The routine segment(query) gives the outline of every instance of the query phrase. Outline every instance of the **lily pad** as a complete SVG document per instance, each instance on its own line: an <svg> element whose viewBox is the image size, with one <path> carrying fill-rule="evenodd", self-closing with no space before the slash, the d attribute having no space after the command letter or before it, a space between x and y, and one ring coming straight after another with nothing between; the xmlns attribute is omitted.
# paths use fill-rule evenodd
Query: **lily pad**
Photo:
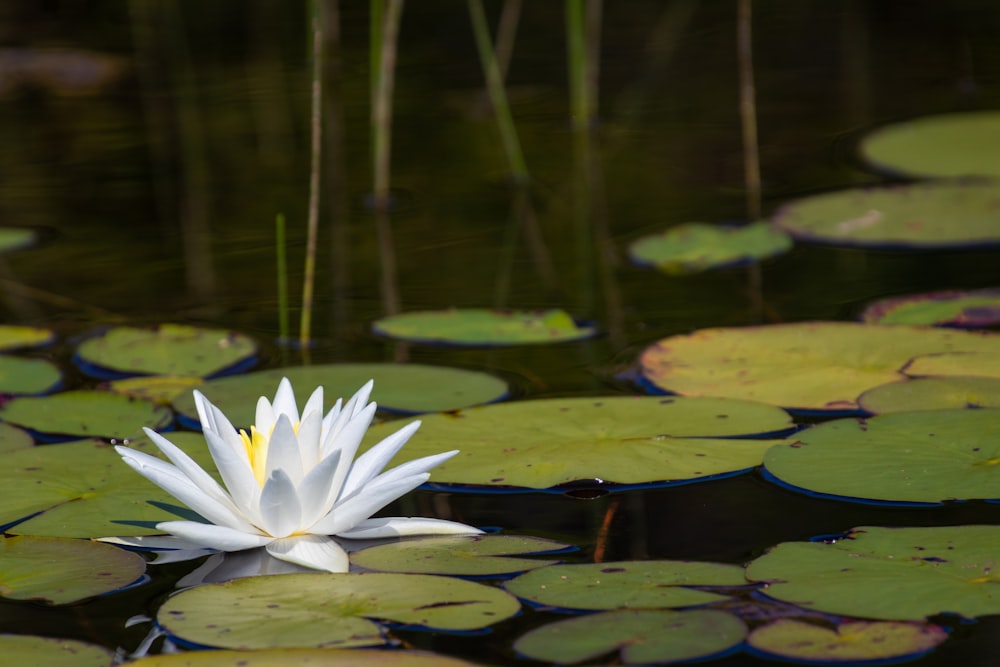
<svg viewBox="0 0 1000 667"><path fill-rule="evenodd" d="M884 126L868 134L861 142L860 152L863 159L877 169L912 177L941 178L972 176L1000 177L1000 159L994 149L1000 141L1000 111L978 111L930 116Z"/></svg>
<svg viewBox="0 0 1000 667"><path fill-rule="evenodd" d="M55 604L67 604L120 589L137 580L145 572L145 560L138 555L109 545L91 541L48 537L15 536L0 538L0 595L10 599L42 601Z"/></svg>
<svg viewBox="0 0 1000 667"><path fill-rule="evenodd" d="M785 253L792 247L792 239L784 232L775 228L768 222L762 221L738 227L697 223L682 224L659 233L640 238L630 245L629 252L634 263L641 265L648 265L670 274L696 273L710 269L747 263Z"/></svg>
<svg viewBox="0 0 1000 667"><path fill-rule="evenodd" d="M385 650L284 648L268 650L230 650L196 651L150 656L128 663L132 667L357 667L362 664L366 667L475 667L475 664L449 656L429 652Z"/></svg>
<svg viewBox="0 0 1000 667"><path fill-rule="evenodd" d="M978 377L939 377L935 378L919 378L881 385L864 392L858 399L859 406L866 411L875 414L956 408L1000 408L1000 378Z"/></svg>
<svg viewBox="0 0 1000 667"><path fill-rule="evenodd" d="M185 395L191 395L192 389L200 389L205 382L202 378L194 377L159 376L141 376L112 381L107 384L107 388L114 392L160 404L168 405L173 401Z"/></svg>
<svg viewBox="0 0 1000 667"><path fill-rule="evenodd" d="M807 197L789 202L774 214L773 222L799 240L854 246L874 246L906 248L966 247L1000 243L1000 185L988 182L959 182L936 181L900 186L890 186L852 189Z"/></svg>
<svg viewBox="0 0 1000 667"><path fill-rule="evenodd" d="M62 639L29 635L17 635L5 634L0 636L0 654L10 665L44 665L48 667L110 667L116 663L114 654L103 647L72 639Z"/></svg>
<svg viewBox="0 0 1000 667"><path fill-rule="evenodd" d="M52 342L55 338L55 334L51 330L42 328L13 325L0 325L0 350L9 350L42 346Z"/></svg>
<svg viewBox="0 0 1000 667"><path fill-rule="evenodd" d="M572 618L545 625L522 636L513 645L517 652L532 659L562 664L572 664L620 651L620 661L625 664L660 664L696 660L704 660L723 655L739 646L746 634L746 627L740 619L725 612L712 610L675 611L659 610L619 610Z"/></svg>
<svg viewBox="0 0 1000 667"><path fill-rule="evenodd" d="M773 407L745 401L664 397L608 397L534 400L491 405L422 417L422 426L393 461L399 463L453 448L461 452L433 470L432 481L437 483L545 489L581 480L627 485L698 480L745 471L759 464L765 450L778 441L743 439L739 436L785 431L792 426L789 414ZM362 447L370 446L399 427L392 422L372 426Z"/></svg>
<svg viewBox="0 0 1000 667"><path fill-rule="evenodd" d="M524 558L513 558L512 555L546 553L571 549L568 545L541 538L522 536L494 535L476 536L450 536L409 539L364 549L351 554L351 564L368 569L380 571L467 576L485 576L515 573L554 564L559 561Z"/></svg>
<svg viewBox="0 0 1000 667"><path fill-rule="evenodd" d="M156 534L154 523L179 518L163 507L177 507L177 501L127 466L109 444L94 440L39 446L3 454L0 472L0 526L8 526L7 531L22 535L78 537L126 536ZM171 434L171 439L207 468L212 469L207 448L201 434ZM159 451L143 438L129 443L131 447L156 455Z"/></svg>
<svg viewBox="0 0 1000 667"><path fill-rule="evenodd" d="M766 658L815 664L847 664L859 662L869 664L873 661L893 661L916 658L932 650L948 638L948 632L940 626L922 623L881 621L856 621L844 622L832 627L787 618L778 620L754 629L746 640L754 653Z"/></svg>
<svg viewBox="0 0 1000 667"><path fill-rule="evenodd" d="M246 649L288 647L350 647L380 645L386 642L379 625L367 619L372 618L445 630L470 630L483 628L515 615L520 606L516 599L500 589L455 578L413 574L368 573L358 574L330 574L310 573L261 576L238 579L222 584L208 584L185 590L168 599L159 609L156 620L168 634L182 642L203 646Z"/></svg>
<svg viewBox="0 0 1000 667"><path fill-rule="evenodd" d="M981 332L840 322L806 322L749 327L705 329L663 339L641 353L640 365L643 378L656 389L688 396L719 396L755 400L801 411L857 411L857 397L867 389L915 375L978 375L1000 377L1000 335Z"/></svg>
<svg viewBox="0 0 1000 667"><path fill-rule="evenodd" d="M843 538L831 543L807 542L789 542L778 545L748 565L746 575L749 579L768 583L766 595L812 610L862 618L890 620L919 620L941 613L953 613L969 618L1000 613L1000 596L997 591L1000 575L996 565L1000 558L1000 526L964 526L902 528L862 527L853 529Z"/></svg>
<svg viewBox="0 0 1000 667"><path fill-rule="evenodd" d="M31 436L23 430L6 423L0 423L0 453L30 448L34 446L34 442Z"/></svg>
<svg viewBox="0 0 1000 667"><path fill-rule="evenodd" d="M82 342L77 349L75 359L85 372L101 377L137 375L210 376L251 361L257 350L256 342L246 336L230 331L214 329L203 329L184 325L164 324L154 328L117 327Z"/></svg>
<svg viewBox="0 0 1000 667"><path fill-rule="evenodd" d="M899 413L877 416L864 421L841 419L825 423L794 436L785 444L768 450L764 460L766 472L774 478L797 489L844 499L898 502L934 503L951 499L1000 499L1000 410L942 410Z"/></svg>
<svg viewBox="0 0 1000 667"><path fill-rule="evenodd" d="M595 327L578 325L571 316L561 310L525 311L521 310L457 309L438 311L421 311L394 315L377 320L372 324L375 333L392 338L416 342L463 345L510 345L566 342L592 337L596 332Z"/></svg>
<svg viewBox="0 0 1000 667"><path fill-rule="evenodd" d="M47 360L0 355L0 394L40 394L54 389L61 381L62 375L57 366Z"/></svg>
<svg viewBox="0 0 1000 667"><path fill-rule="evenodd" d="M527 572L505 583L504 587L510 592L537 605L578 610L593 610L688 607L727 600L728 596L691 587L715 586L720 587L743 586L747 584L742 567L727 564L680 561L624 561L616 562L556 565Z"/></svg>
<svg viewBox="0 0 1000 667"><path fill-rule="evenodd" d="M866 323L961 326L971 328L993 326L1000 323L1000 290L990 289L986 290L954 291L942 291L885 299L874 302L863 311L861 318Z"/></svg>
<svg viewBox="0 0 1000 667"><path fill-rule="evenodd" d="M414 364L366 363L362 364L338 364L279 368L209 381L199 388L236 426L247 427L253 422L256 403L260 396L272 397L282 377L287 377L295 387L306 388L309 393L317 386L324 386L327 410L338 397L350 397L367 381L374 378L375 386L372 397L384 409L408 413L446 411L502 399L509 389L503 380L484 373L445 367ZM188 425L198 426L197 415L192 394L188 391L176 399L172 405Z"/></svg>
<svg viewBox="0 0 1000 667"><path fill-rule="evenodd" d="M145 401L105 391L89 390L76 390L43 397L17 397L0 406L0 419L40 433L58 436L96 437L126 439L138 436L143 426L156 429L171 423L172 415L168 408Z"/></svg>
<svg viewBox="0 0 1000 667"><path fill-rule="evenodd" d="M36 243L38 236L35 230L24 228L6 227L0 229L0 253L4 253L22 249L32 246Z"/></svg>

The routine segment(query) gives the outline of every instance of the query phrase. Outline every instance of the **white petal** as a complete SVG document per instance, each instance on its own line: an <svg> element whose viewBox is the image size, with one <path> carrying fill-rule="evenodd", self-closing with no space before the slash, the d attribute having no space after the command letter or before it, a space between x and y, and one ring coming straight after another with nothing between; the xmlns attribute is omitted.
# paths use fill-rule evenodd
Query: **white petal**
<svg viewBox="0 0 1000 667"><path fill-rule="evenodd" d="M342 404L343 400L339 397L335 403L323 418L322 430L323 436L322 440L325 440L326 435L330 433L332 425L341 413Z"/></svg>
<svg viewBox="0 0 1000 667"><path fill-rule="evenodd" d="M433 468L457 454L458 449L438 454L419 458L399 465L371 479L362 487L360 493L374 484L383 484L393 480L427 472ZM341 495L341 500L345 500L360 491L354 489L349 493L348 488L353 486L353 478L354 470L353 467Z"/></svg>
<svg viewBox="0 0 1000 667"><path fill-rule="evenodd" d="M324 391L322 386L318 386L312 393L306 403L301 413L301 417L300 421L304 420L311 412L316 412L322 421L323 409Z"/></svg>
<svg viewBox="0 0 1000 667"><path fill-rule="evenodd" d="M254 426L256 430L266 437L270 435L271 431L274 426L276 418L275 412L267 398L262 396L258 400L255 412Z"/></svg>
<svg viewBox="0 0 1000 667"><path fill-rule="evenodd" d="M386 437L373 447L355 460L344 483L340 497L345 498L349 496L356 490L366 484L378 474L400 450L419 427L421 422L414 421Z"/></svg>
<svg viewBox="0 0 1000 667"><path fill-rule="evenodd" d="M392 501L414 489L429 478L429 473L423 473L384 484L373 484L344 502L340 502L325 516L308 529L310 534L336 535L343 531L350 530Z"/></svg>
<svg viewBox="0 0 1000 667"><path fill-rule="evenodd" d="M269 535L276 538L285 537L302 528L301 521L301 507L293 481L283 470L279 469L273 472L266 482L261 492L259 509L262 523L261 529ZM284 414L279 422L284 419Z"/></svg>
<svg viewBox="0 0 1000 667"><path fill-rule="evenodd" d="M251 522L258 521L256 510L260 489L246 455L244 447L242 453L238 453L231 447L217 434L211 431L205 431L204 435L213 459L237 509Z"/></svg>
<svg viewBox="0 0 1000 667"><path fill-rule="evenodd" d="M278 418L269 441L265 466L265 476L270 477L276 470L281 470L290 477L293 483L297 484L302 480L303 474L302 462L299 451L298 439L293 426L286 414L280 414Z"/></svg>
<svg viewBox="0 0 1000 667"><path fill-rule="evenodd" d="M297 445L303 473L307 473L321 460L321 440L322 416L320 412L315 410L304 412L297 433Z"/></svg>
<svg viewBox="0 0 1000 667"><path fill-rule="evenodd" d="M353 539L367 539L422 535L471 535L484 533L480 529L461 523L438 519L414 517L384 517L362 521L352 529L338 533L338 537Z"/></svg>
<svg viewBox="0 0 1000 667"><path fill-rule="evenodd" d="M291 382L285 377L280 382L272 404L273 410L276 418L283 414L288 415L289 419L294 423L299 422L299 414Z"/></svg>
<svg viewBox="0 0 1000 667"><path fill-rule="evenodd" d="M327 430L327 437L331 436L336 437L345 427L349 423L360 414L363 409L367 407L366 403L373 387L373 380L369 380L366 384L359 389L344 405L339 414Z"/></svg>
<svg viewBox="0 0 1000 667"><path fill-rule="evenodd" d="M157 529L170 533L188 542L200 545L204 548L215 549L221 551L236 551L263 546L274 540L268 536L245 532L221 526L190 521L170 521L157 524Z"/></svg>
<svg viewBox="0 0 1000 667"><path fill-rule="evenodd" d="M332 487L335 472L339 465L341 452L337 451L324 459L308 473L298 487L297 491L302 513L302 525L307 526L311 525L331 509L336 498L336 494Z"/></svg>
<svg viewBox="0 0 1000 667"><path fill-rule="evenodd" d="M117 445L116 450L127 464L149 480L169 493L210 522L238 530L252 530L252 526L245 520L237 510L221 503L195 484L177 468L146 454Z"/></svg>
<svg viewBox="0 0 1000 667"><path fill-rule="evenodd" d="M143 427L145 433L168 459L173 463L177 470L184 475L205 494L234 513L238 514L238 509L226 491L192 459L184 452L171 442L153 430Z"/></svg>
<svg viewBox="0 0 1000 667"><path fill-rule="evenodd" d="M322 456L327 456L335 451L341 451L340 463L332 487L339 494L344 482L348 475L358 448L373 417L376 409L376 404L369 404L357 417L348 422L346 426L336 435L328 434L322 448Z"/></svg>
<svg viewBox="0 0 1000 667"><path fill-rule="evenodd" d="M266 548L267 552L276 558L303 566L335 573L343 573L349 571L349 560L346 552L333 539L314 535L301 535L272 541Z"/></svg>

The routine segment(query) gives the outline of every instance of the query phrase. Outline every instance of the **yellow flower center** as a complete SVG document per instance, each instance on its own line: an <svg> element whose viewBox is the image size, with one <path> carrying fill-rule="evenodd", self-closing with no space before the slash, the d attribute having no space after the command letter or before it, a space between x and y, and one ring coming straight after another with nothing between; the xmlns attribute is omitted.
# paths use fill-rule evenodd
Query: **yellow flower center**
<svg viewBox="0 0 1000 667"><path fill-rule="evenodd" d="M256 480L261 488L264 485L269 437L257 431L255 426L251 426L251 430L249 436L246 431L241 429L239 434L246 449L249 461Z"/></svg>

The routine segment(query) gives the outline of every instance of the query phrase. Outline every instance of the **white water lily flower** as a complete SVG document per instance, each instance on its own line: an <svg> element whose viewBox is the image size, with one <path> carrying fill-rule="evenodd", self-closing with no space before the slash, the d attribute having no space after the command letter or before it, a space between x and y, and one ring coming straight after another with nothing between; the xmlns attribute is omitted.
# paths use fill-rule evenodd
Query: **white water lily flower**
<svg viewBox="0 0 1000 667"><path fill-rule="evenodd" d="M420 421L411 422L356 459L356 451L375 413L376 403L367 403L374 382L370 381L345 403L340 400L323 416L323 387L317 388L307 401L300 418L291 383L283 378L272 403L262 396L257 403L255 423L248 432L236 430L223 413L196 390L194 399L207 443L222 480L224 488L169 440L147 428L145 432L173 464L121 445L115 448L127 464L202 516L207 521L168 521L157 524L157 529L171 534L179 549L204 548L228 552L264 547L271 556L299 565L334 572L346 572L349 566L347 553L332 537L362 539L431 534L477 534L483 531L463 524L439 519L399 517L368 518L378 510L427 481L430 469L458 453L451 451L410 461L379 474L417 429ZM160 549L170 544L157 540Z"/></svg>

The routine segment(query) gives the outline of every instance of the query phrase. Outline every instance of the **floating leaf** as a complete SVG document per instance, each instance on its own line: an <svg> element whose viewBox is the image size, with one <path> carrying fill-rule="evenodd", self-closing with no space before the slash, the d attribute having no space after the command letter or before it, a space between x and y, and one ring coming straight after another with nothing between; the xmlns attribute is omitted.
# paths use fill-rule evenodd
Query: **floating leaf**
<svg viewBox="0 0 1000 667"><path fill-rule="evenodd" d="M52 342L55 336L52 330L34 327L11 325L0 325L0 350L7 350L41 346Z"/></svg>
<svg viewBox="0 0 1000 667"><path fill-rule="evenodd" d="M351 553L351 564L365 568L379 571L468 576L483 576L514 573L553 564L559 561L509 557L520 554L534 554L566 550L571 546L549 540L526 536L485 535L481 536L451 536L410 539L372 547Z"/></svg>
<svg viewBox="0 0 1000 667"><path fill-rule="evenodd" d="M168 404L182 396L191 395L192 389L200 389L205 382L202 378L194 377L154 376L142 376L112 381L107 386L111 391L160 404Z"/></svg>
<svg viewBox="0 0 1000 667"><path fill-rule="evenodd" d="M46 537L17 536L0 538L0 596L21 600L39 600L56 604L66 604L117 590L137 580L145 572L145 560L138 555L103 543L82 540Z"/></svg>
<svg viewBox="0 0 1000 667"><path fill-rule="evenodd" d="M62 436L96 437L126 439L138 436L143 426L156 429L171 423L172 415L168 408L145 401L105 391L89 390L80 390L40 397L17 397L0 406L0 418L40 433Z"/></svg>
<svg viewBox="0 0 1000 667"><path fill-rule="evenodd" d="M476 664L445 655L427 652L387 650L286 648L282 649L240 651L234 650L195 651L162 655L148 656L129 663L130 667L357 667L362 664L366 667L475 667Z"/></svg>
<svg viewBox="0 0 1000 667"><path fill-rule="evenodd" d="M378 625L366 619L373 618L445 630L470 630L483 628L514 615L520 609L517 600L500 589L455 578L413 574L366 573L360 574L307 573L263 576L238 579L222 584L207 584L182 591L169 599L159 608L157 622L172 636L186 643L227 648L328 647L352 647L384 644L385 640Z"/></svg>
<svg viewBox="0 0 1000 667"><path fill-rule="evenodd" d="M644 351L639 362L643 377L657 389L688 396L719 396L756 400L797 410L816 411L857 411L857 398L864 390L913 375L989 375L1000 378L1000 335L978 332L840 322L806 322L749 327L702 329L691 334L666 337ZM977 371L969 372L969 366L979 366Z"/></svg>
<svg viewBox="0 0 1000 667"><path fill-rule="evenodd" d="M1000 113L993 111L979 111L936 115L884 126L869 133L861 142L860 151L862 158L876 168L911 177L943 178L969 176L1000 177L1000 159L993 148L1000 142Z"/></svg>
<svg viewBox="0 0 1000 667"><path fill-rule="evenodd" d="M1000 378L978 377L940 377L936 378L920 378L880 385L865 392L858 399L859 406L865 411L875 414L956 408L1000 408Z"/></svg>
<svg viewBox="0 0 1000 667"><path fill-rule="evenodd" d="M580 326L565 312L557 309L540 311L471 309L450 309L439 311L420 311L389 316L373 322L373 331L387 337L416 342L467 345L509 345L563 342L584 339L595 335L596 329L591 326Z"/></svg>
<svg viewBox="0 0 1000 667"><path fill-rule="evenodd" d="M861 621L844 622L832 627L787 618L777 620L752 630L746 641L756 654L772 659L819 664L847 664L855 662L890 661L916 658L933 649L948 638L948 632L939 626L913 622Z"/></svg>
<svg viewBox="0 0 1000 667"><path fill-rule="evenodd" d="M434 469L432 478L435 483L470 484L543 489L580 480L598 480L619 484L639 484L668 481L687 481L747 470L759 464L766 449L776 441L725 438L786 430L792 425L788 414L771 406L743 401L665 397L609 397L535 400L498 404L422 417L422 426L393 461L399 463L453 448L461 453ZM399 427L392 422L373 425L365 439L368 447Z"/></svg>
<svg viewBox="0 0 1000 667"><path fill-rule="evenodd" d="M0 355L0 394L40 394L51 390L57 386L61 380L62 376L57 366L47 360Z"/></svg>
<svg viewBox="0 0 1000 667"><path fill-rule="evenodd" d="M790 202L777 211L773 217L773 222L797 239L842 245L928 248L973 246L1000 243L1000 185L987 182L958 182L936 181L909 185L852 189L808 197Z"/></svg>
<svg viewBox="0 0 1000 667"><path fill-rule="evenodd" d="M129 375L142 374L204 377L226 370L249 360L257 351L256 343L246 336L230 331L214 329L203 329L184 325L164 324L154 328L116 327L79 344L75 357L85 371L104 377L110 375Z"/></svg>
<svg viewBox="0 0 1000 667"><path fill-rule="evenodd" d="M683 661L710 659L736 648L746 635L746 627L741 620L727 613L713 610L695 610L682 612L662 610L618 610L572 618L545 625L522 636L513 644L516 651L532 659L563 664L574 664L620 650L620 661L625 664L660 664Z"/></svg>
<svg viewBox="0 0 1000 667"><path fill-rule="evenodd" d="M282 377L288 377L295 387L324 387L327 410L338 397L348 398L370 379L376 380L373 398L381 408L410 413L447 411L496 400L504 397L509 389L504 381L488 374L453 368L413 364L368 363L364 364L339 364L281 368L212 380L199 388L235 425L248 427L253 422L256 403L260 396L272 397ZM187 392L174 401L174 409L191 422L197 425L197 415L192 395ZM298 398L303 402L306 396Z"/></svg>
<svg viewBox="0 0 1000 667"><path fill-rule="evenodd" d="M179 518L161 506L176 507L178 502L123 463L111 446L98 440L39 446L3 454L0 472L0 527L32 517L6 530L21 535L81 537L125 536L155 534L154 523ZM206 465L211 460L201 434L175 433L169 437L200 463ZM158 450L145 439L128 443L132 447L158 456ZM160 503L161 507L153 506L151 502Z"/></svg>
<svg viewBox="0 0 1000 667"><path fill-rule="evenodd" d="M869 323L926 325L947 325L967 327L971 328L992 326L1000 323L1000 290L984 290L956 291L941 291L879 300L868 306L861 315L863 321Z"/></svg>
<svg viewBox="0 0 1000 667"><path fill-rule="evenodd" d="M599 563L556 565L527 572L505 583L505 588L513 594L539 605L579 610L604 610L622 608L661 608L694 606L725 600L727 596L689 587L696 586L742 586L747 584L740 566L726 564L679 561L623 561Z"/></svg>
<svg viewBox="0 0 1000 667"><path fill-rule="evenodd" d="M18 635L2 634L0 638L0 654L9 665L45 665L45 667L110 667L117 664L114 654L103 647L71 639L61 639L29 635Z"/></svg>
<svg viewBox="0 0 1000 667"><path fill-rule="evenodd" d="M766 471L775 478L796 488L847 499L932 503L952 499L1000 499L1000 410L979 410L944 410L900 413L877 416L864 421L841 419L825 423L791 437L787 444L776 446L767 452L764 461Z"/></svg>
<svg viewBox="0 0 1000 667"><path fill-rule="evenodd" d="M27 228L4 227L6 228L0 228L0 253L8 252L23 249L32 246L37 240L37 235L34 230Z"/></svg>
<svg viewBox="0 0 1000 667"><path fill-rule="evenodd" d="M34 442L31 436L23 430L5 423L0 423L0 453L30 448L34 446Z"/></svg>
<svg viewBox="0 0 1000 667"><path fill-rule="evenodd" d="M792 240L787 234L766 222L756 222L743 226L726 226L701 223L689 223L676 226L659 233L643 237L632 243L629 250L633 262L642 265L651 265L662 271L672 274L691 273L755 261L788 252L792 245Z"/></svg>
<svg viewBox="0 0 1000 667"><path fill-rule="evenodd" d="M919 620L941 613L955 613L969 618L1000 613L1000 597L997 593L1000 574L996 566L1000 558L1000 526L951 526L907 528L863 527L852 529L846 537L831 543L791 542L780 544L749 564L745 573L749 579L768 583L767 595L812 610L863 618L891 620Z"/></svg>

